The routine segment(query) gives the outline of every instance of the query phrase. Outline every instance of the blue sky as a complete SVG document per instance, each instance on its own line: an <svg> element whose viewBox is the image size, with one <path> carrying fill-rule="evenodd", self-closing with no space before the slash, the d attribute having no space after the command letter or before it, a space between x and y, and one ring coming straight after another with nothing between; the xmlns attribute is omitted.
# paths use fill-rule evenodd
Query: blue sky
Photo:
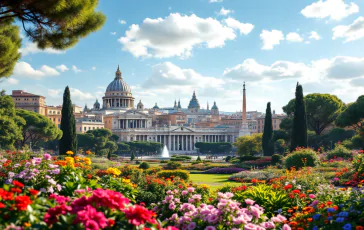
<svg viewBox="0 0 364 230"><path fill-rule="evenodd" d="M282 107L294 96L294 88L297 81L302 82L305 94L314 92L335 94L345 102L353 101L364 92L364 57L362 51L364 47L364 0L298 0L206 0L135 0L131 1L117 0L100 1L98 9L107 16L107 21L102 29L89 35L72 48L62 52L49 49L42 51L37 49L35 45L24 39L21 59L16 66L13 76L0 82L0 88L6 89L10 95L12 89L21 89L47 97L47 105L58 105L62 103L62 93L66 85L71 86L72 100L80 106L91 106L97 97L100 101L107 86L113 79L118 63L123 74L123 78L132 88L132 92L137 102L141 99L145 107L151 108L156 101L160 107L173 105L174 99L181 99L182 106L186 107L194 89L202 106L206 107L207 100L211 104L216 101L220 111L241 111L242 82L246 81L248 110L264 111L267 101L271 102L274 109L280 113Z"/></svg>

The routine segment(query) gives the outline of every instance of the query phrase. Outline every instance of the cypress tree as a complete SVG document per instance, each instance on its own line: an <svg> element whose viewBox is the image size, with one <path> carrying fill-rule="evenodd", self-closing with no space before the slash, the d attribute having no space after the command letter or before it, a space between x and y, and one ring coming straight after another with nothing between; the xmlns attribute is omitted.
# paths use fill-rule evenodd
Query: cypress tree
<svg viewBox="0 0 364 230"><path fill-rule="evenodd" d="M271 106L270 102L268 102L267 105L265 117L264 126L264 130L262 138L262 146L263 152L265 156L270 156L274 154L274 150L272 141L273 133L272 119Z"/></svg>
<svg viewBox="0 0 364 230"><path fill-rule="evenodd" d="M295 109L294 113L293 124L291 140L291 145L290 150L292 151L298 147L307 147L307 121L306 108L304 100L303 91L302 86L297 83L295 97Z"/></svg>
<svg viewBox="0 0 364 230"><path fill-rule="evenodd" d="M77 146L76 125L75 118L73 112L73 107L70 95L70 91L68 85L65 89L63 97L62 115L61 126L60 126L63 133L62 137L59 142L59 151L60 155L64 155L68 151L72 151L75 155L77 152Z"/></svg>

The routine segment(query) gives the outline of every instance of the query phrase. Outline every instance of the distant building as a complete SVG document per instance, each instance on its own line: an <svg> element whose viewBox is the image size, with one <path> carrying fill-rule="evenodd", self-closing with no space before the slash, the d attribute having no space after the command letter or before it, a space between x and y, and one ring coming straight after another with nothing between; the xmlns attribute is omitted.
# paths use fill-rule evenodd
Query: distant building
<svg viewBox="0 0 364 230"><path fill-rule="evenodd" d="M43 96L37 95L23 91L24 90L13 90L11 95L15 104L15 108L22 109L35 112L40 114L42 115L46 115L46 104L45 99L47 99Z"/></svg>
<svg viewBox="0 0 364 230"><path fill-rule="evenodd" d="M79 133L84 133L90 130L101 129L105 127L103 120L99 117L97 116L87 116L89 117L77 118L76 119L76 132Z"/></svg>
<svg viewBox="0 0 364 230"><path fill-rule="evenodd" d="M280 129L280 125L281 121L287 116L284 114L276 114L274 110L273 109L272 118L272 122L273 130L278 130ZM257 123L257 132L259 133L263 133L264 129L264 126L265 114L263 114L256 119Z"/></svg>

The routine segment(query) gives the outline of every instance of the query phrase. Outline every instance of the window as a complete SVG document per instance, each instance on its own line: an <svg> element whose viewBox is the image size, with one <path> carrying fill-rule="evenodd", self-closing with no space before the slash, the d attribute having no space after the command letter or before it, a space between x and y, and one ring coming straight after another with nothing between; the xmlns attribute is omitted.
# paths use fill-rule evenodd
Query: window
<svg viewBox="0 0 364 230"><path fill-rule="evenodd" d="M61 118L58 118L59 123L61 120Z"/></svg>
<svg viewBox="0 0 364 230"><path fill-rule="evenodd" d="M86 131L86 127L84 127L84 131Z"/></svg>
<svg viewBox="0 0 364 230"><path fill-rule="evenodd" d="M56 120L56 118L53 118L54 123Z"/></svg>
<svg viewBox="0 0 364 230"><path fill-rule="evenodd" d="M80 131L82 132L82 127L80 127Z"/></svg>
<svg viewBox="0 0 364 230"><path fill-rule="evenodd" d="M60 129L60 124L58 124L58 128Z"/></svg>

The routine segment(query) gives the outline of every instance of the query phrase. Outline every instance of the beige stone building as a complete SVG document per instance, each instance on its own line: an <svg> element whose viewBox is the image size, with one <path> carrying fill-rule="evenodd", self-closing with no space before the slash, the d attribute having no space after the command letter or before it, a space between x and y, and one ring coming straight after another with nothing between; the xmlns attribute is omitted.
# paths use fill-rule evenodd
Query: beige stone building
<svg viewBox="0 0 364 230"><path fill-rule="evenodd" d="M45 99L47 99L43 96L37 95L23 91L24 90L13 90L11 95L15 104L15 108L22 109L35 112L40 114L42 115L46 115L46 104Z"/></svg>

